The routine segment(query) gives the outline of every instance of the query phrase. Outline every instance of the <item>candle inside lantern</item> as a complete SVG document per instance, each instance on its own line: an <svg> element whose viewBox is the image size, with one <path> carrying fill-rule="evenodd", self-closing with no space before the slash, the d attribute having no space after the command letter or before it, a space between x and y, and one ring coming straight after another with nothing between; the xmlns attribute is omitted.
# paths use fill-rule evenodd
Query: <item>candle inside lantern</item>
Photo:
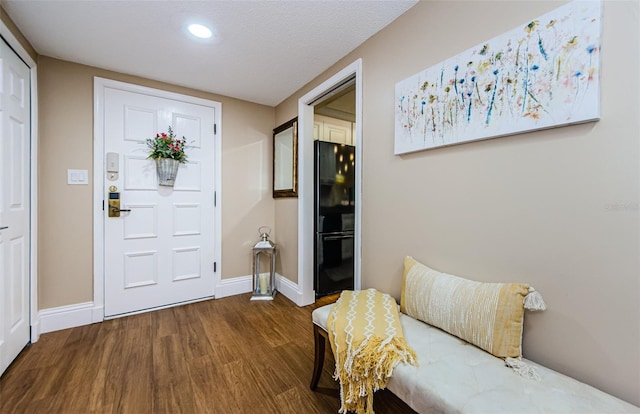
<svg viewBox="0 0 640 414"><path fill-rule="evenodd" d="M268 288L268 274L259 274L259 288L260 294L267 294Z"/></svg>
<svg viewBox="0 0 640 414"><path fill-rule="evenodd" d="M259 228L260 241L255 244L252 249L253 253L252 279L253 293L251 300L273 300L276 293L276 289L274 277L276 262L276 245L269 238L270 228L264 226Z"/></svg>

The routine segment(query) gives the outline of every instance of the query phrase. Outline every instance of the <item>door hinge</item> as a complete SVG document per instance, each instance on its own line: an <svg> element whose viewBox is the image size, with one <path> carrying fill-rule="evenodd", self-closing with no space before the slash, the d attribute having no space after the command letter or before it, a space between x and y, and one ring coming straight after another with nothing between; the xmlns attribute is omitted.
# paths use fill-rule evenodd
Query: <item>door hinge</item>
<svg viewBox="0 0 640 414"><path fill-rule="evenodd" d="M217 193L218 192L214 191L214 207L218 206L217 205Z"/></svg>
<svg viewBox="0 0 640 414"><path fill-rule="evenodd" d="M217 270L217 262L214 262L213 265L213 269L215 273Z"/></svg>
<svg viewBox="0 0 640 414"><path fill-rule="evenodd" d="M102 210L104 211L105 200L102 200Z"/></svg>
<svg viewBox="0 0 640 414"><path fill-rule="evenodd" d="M215 123L214 122L213 127L214 135L218 134L217 133L217 124Z"/></svg>

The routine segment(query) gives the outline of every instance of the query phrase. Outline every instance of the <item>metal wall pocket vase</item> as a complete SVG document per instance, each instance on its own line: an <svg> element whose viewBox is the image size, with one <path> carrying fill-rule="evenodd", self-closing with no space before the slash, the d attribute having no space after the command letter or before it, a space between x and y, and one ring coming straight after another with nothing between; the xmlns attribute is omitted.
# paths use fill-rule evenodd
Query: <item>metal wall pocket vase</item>
<svg viewBox="0 0 640 414"><path fill-rule="evenodd" d="M173 187L175 182L179 166L179 162L177 160L168 158L159 158L155 159L157 170L158 179L159 185L164 186L168 186Z"/></svg>

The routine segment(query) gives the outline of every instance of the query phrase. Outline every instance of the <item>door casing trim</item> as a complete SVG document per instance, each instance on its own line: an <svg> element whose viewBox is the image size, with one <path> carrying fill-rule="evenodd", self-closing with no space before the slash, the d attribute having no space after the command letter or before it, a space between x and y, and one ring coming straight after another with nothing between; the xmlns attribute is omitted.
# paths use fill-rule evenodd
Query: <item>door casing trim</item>
<svg viewBox="0 0 640 414"><path fill-rule="evenodd" d="M104 92L106 88L111 88L205 106L214 108L214 122L217 126L214 139L215 186L216 202L214 212L214 220L215 234L214 238L215 248L213 262L217 262L212 289L213 293L215 288L220 282L222 272L221 225L222 188L221 123L221 103L214 101L143 86L94 76L94 138L93 183L94 196L93 205L93 257L93 271L94 277L93 284L94 292L93 296L94 310L92 323L104 321L104 217L103 204L104 196L103 191L104 169Z"/></svg>

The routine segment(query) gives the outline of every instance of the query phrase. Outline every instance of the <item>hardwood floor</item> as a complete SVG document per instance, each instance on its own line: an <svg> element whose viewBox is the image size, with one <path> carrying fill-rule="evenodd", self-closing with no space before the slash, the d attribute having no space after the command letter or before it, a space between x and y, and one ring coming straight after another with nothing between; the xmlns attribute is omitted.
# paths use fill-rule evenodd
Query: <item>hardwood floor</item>
<svg viewBox="0 0 640 414"><path fill-rule="evenodd" d="M39 341L25 349L0 379L0 413L336 413L339 407L338 385L331 377L334 361L330 351L326 354L325 368L316 391L311 391L309 387L313 366L312 306L300 308L279 294L274 301L249 301L250 293L136 315L42 335ZM375 409L378 414L415 413L389 391L379 391L375 397Z"/></svg>

